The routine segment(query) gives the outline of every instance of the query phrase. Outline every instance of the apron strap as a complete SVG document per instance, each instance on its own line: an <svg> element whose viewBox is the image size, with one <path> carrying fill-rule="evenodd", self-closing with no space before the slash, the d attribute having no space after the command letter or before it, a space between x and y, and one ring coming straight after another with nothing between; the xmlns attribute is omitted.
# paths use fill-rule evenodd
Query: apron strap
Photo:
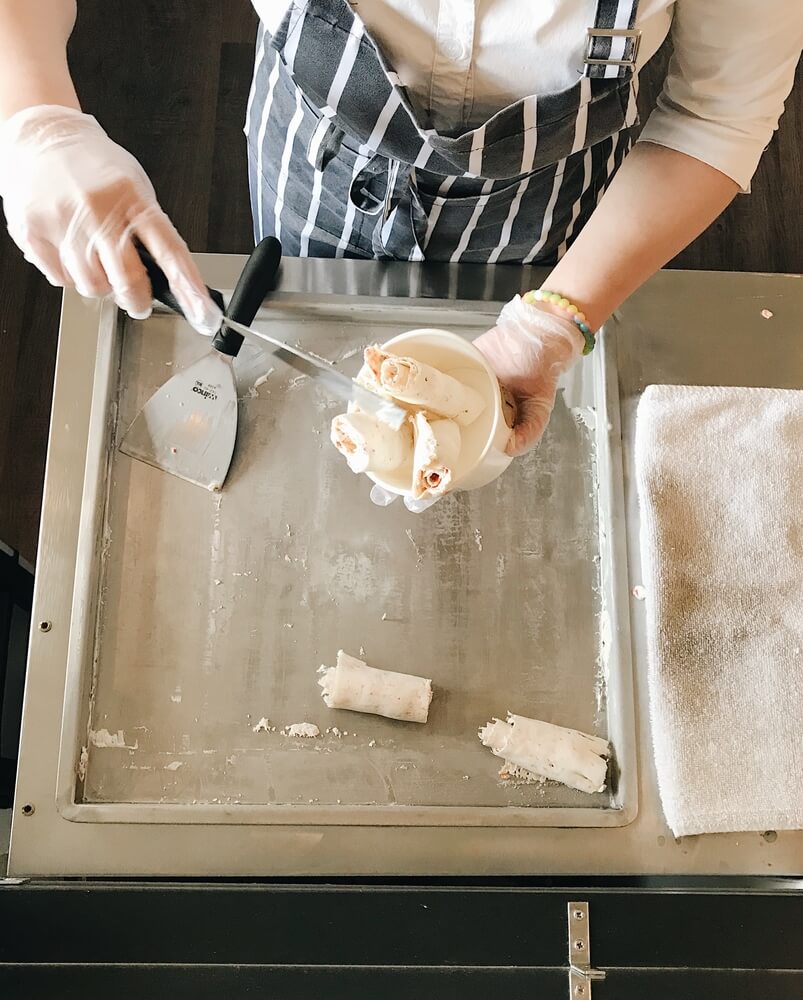
<svg viewBox="0 0 803 1000"><path fill-rule="evenodd" d="M413 165L379 154L372 154L357 172L349 190L349 199L356 209L366 216L380 216L383 224L387 221L408 187Z"/></svg>
<svg viewBox="0 0 803 1000"><path fill-rule="evenodd" d="M361 214L375 218L372 231L372 247L375 256L380 259L388 257L387 247L395 230L406 230L402 243L411 246L408 259L419 261L424 259L419 238L419 231L423 232L426 225L426 214L421 207L412 175L414 170L413 165L375 153L361 166L357 165L357 171L349 190L349 199L353 207Z"/></svg>
<svg viewBox="0 0 803 1000"><path fill-rule="evenodd" d="M639 0L598 0L593 28L587 29L583 76L593 78L624 78L634 73L640 38L640 30L635 28Z"/></svg>

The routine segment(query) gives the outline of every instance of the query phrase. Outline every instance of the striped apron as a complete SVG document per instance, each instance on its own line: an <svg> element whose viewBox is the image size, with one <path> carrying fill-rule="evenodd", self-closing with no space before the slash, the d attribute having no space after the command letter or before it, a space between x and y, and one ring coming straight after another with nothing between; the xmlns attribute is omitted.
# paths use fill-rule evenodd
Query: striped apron
<svg viewBox="0 0 803 1000"><path fill-rule="evenodd" d="M256 239L275 234L291 256L337 257L476 262L554 263L566 250L590 216L630 147L630 127L637 122L635 63L638 36L634 28L639 0L599 0L587 40L584 69L576 84L562 92L528 96L499 111L480 126L452 137L422 126L403 86L355 11L343 0L300 0L291 4L273 38L261 26L245 127L249 150L249 177Z"/></svg>

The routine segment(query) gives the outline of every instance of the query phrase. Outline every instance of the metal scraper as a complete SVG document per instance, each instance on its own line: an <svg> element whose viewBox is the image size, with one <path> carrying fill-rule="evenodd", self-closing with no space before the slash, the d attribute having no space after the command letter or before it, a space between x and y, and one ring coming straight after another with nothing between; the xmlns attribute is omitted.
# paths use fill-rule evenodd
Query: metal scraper
<svg viewBox="0 0 803 1000"><path fill-rule="evenodd" d="M213 490L221 489L231 463L237 431L237 396L233 362L244 340L238 333L222 327L214 339L210 352L173 376L150 398L128 429L120 445L123 453L197 485ZM281 244L270 236L257 246L246 263L226 311L232 320L250 323L273 285L281 258ZM150 279L154 298L180 314L180 307L170 291L167 278L145 249L140 244L137 248ZM220 292L210 289L210 293L222 310L224 304Z"/></svg>

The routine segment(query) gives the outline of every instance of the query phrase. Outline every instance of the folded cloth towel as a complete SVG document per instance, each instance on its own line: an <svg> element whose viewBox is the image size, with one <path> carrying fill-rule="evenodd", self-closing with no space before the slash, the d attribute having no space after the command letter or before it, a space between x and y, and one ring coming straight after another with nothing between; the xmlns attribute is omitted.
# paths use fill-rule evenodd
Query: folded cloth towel
<svg viewBox="0 0 803 1000"><path fill-rule="evenodd" d="M635 456L641 515L641 548L646 597L651 723L660 794L667 822L676 836L712 832L803 828L803 390L674 386L649 386L638 407Z"/></svg>

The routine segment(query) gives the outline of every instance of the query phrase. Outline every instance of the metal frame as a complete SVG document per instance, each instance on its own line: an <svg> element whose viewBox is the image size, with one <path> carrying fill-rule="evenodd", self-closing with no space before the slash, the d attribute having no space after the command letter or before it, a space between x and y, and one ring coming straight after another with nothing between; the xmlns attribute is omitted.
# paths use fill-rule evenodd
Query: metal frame
<svg viewBox="0 0 803 1000"><path fill-rule="evenodd" d="M798 873L803 855L803 833L736 834L674 840L662 819L650 754L643 621L639 602L631 602L635 679L639 708L639 814L629 826L605 829L508 829L429 827L374 827L226 825L225 807L218 823L197 824L74 823L57 811L55 782L65 701L64 686L88 433L93 372L87 364L114 310L67 295L61 325L76 332L60 341L47 471L33 621L50 623L47 631L32 630L18 789L9 870L14 875L146 874L150 875L357 874L520 874L528 872L597 873L718 873ZM631 584L639 581L637 504L630 471L633 410L645 380L709 380L711 365L722 381L800 384L803 374L794 339L795 317L803 306L803 281L778 276L671 272L660 273L633 297L609 325L618 347L623 423L620 431L616 406L608 433L624 437L626 520ZM542 276L531 269L325 261L287 261L283 273L280 296L313 289L347 303L349 295L366 294L433 299L498 302L527 287L536 286ZM198 258L207 283L232 288L244 258L212 255ZM707 324L728 328L737 348L727 358L694 332ZM769 349L759 313L764 304L774 310L776 338ZM626 601L624 574L618 591Z"/></svg>

